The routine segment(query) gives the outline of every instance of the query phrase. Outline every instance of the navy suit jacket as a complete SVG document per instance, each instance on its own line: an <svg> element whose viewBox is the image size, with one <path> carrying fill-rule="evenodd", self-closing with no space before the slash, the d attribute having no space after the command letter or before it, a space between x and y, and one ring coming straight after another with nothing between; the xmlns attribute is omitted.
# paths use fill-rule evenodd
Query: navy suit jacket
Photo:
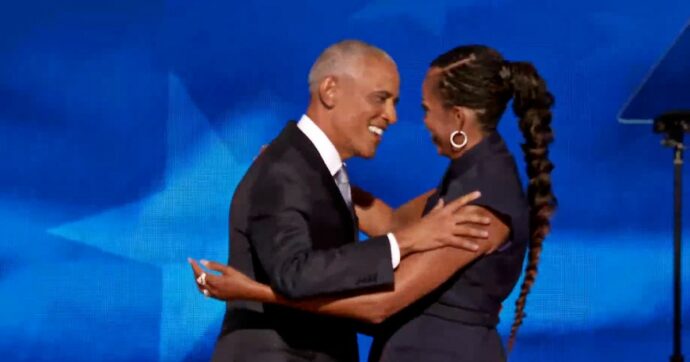
<svg viewBox="0 0 690 362"><path fill-rule="evenodd" d="M342 197L332 176L314 145L297 127L294 122L289 122L281 133L254 162L240 183L233 197L230 214L230 265L260 282L270 284L275 291L289 298L300 298L326 294L345 293L375 288L390 288L394 282L389 241L384 235L358 243L358 227L356 218ZM357 354L355 326L353 322L255 302L236 301L228 303L221 336L239 329L257 329L278 332L289 349L303 349L326 353L338 360L349 360L341 356ZM254 344L253 348L262 348L260 337Z"/></svg>

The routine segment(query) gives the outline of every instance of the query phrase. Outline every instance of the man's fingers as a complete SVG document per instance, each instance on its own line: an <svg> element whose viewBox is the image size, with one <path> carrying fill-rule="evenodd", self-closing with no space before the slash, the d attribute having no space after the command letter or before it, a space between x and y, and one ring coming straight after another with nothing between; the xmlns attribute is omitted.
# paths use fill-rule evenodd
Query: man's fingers
<svg viewBox="0 0 690 362"><path fill-rule="evenodd" d="M487 225L491 225L491 218L475 214L457 213L453 215L453 219L456 224L466 224Z"/></svg>
<svg viewBox="0 0 690 362"><path fill-rule="evenodd" d="M468 223L480 225L491 225L491 218L483 216L479 214L471 214L457 213L454 217L455 223L458 224Z"/></svg>
<svg viewBox="0 0 690 362"><path fill-rule="evenodd" d="M485 238L489 238L489 231L479 228L472 227L466 224L456 225L453 231L454 235L462 237Z"/></svg>
<svg viewBox="0 0 690 362"><path fill-rule="evenodd" d="M479 245L477 243L465 238L455 237L451 240L451 246L473 252L478 250L479 249Z"/></svg>
<svg viewBox="0 0 690 362"><path fill-rule="evenodd" d="M481 193L479 191L476 191L469 193L455 200L448 204L447 205L451 212L455 212L456 211L463 206L464 206L476 200L481 197Z"/></svg>
<svg viewBox="0 0 690 362"><path fill-rule="evenodd" d="M435 211L443 208L444 204L444 200L441 198L440 197L438 201L432 210L430 211Z"/></svg>
<svg viewBox="0 0 690 362"><path fill-rule="evenodd" d="M439 198L435 205L424 218L428 217L432 215L435 215L443 211L444 209L445 203L443 199L441 198Z"/></svg>

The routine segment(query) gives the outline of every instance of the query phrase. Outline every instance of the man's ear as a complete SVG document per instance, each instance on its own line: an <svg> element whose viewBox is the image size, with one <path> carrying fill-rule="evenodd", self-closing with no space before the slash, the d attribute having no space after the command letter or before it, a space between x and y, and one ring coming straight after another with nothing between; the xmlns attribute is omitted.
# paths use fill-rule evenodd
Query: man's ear
<svg viewBox="0 0 690 362"><path fill-rule="evenodd" d="M319 84L318 93L320 102L328 109L332 109L337 104L338 85L339 81L337 77L333 76L326 76Z"/></svg>

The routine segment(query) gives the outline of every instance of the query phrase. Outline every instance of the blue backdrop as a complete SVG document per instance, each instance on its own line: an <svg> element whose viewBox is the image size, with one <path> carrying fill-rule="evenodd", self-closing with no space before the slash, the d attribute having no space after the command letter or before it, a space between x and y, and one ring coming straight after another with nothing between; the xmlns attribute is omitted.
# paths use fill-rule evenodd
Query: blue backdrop
<svg viewBox="0 0 690 362"><path fill-rule="evenodd" d="M438 54L459 44L484 43L499 49L510 60L533 60L558 100L554 115L554 186L561 203L552 234L546 242L537 283L528 300L527 316L511 361L665 361L671 350L671 155L646 126L621 126L615 115L650 68L671 45L690 17L690 2L683 0L604 1L428 0L421 5L407 1L357 0L332 4L328 2L129 0L115 2L27 0L7 3L0 12L0 333L0 355L4 361L199 361L208 360L224 309L221 303L201 298L194 286L185 257L227 259L227 212L233 190L260 147L276 135L286 120L298 118L307 106L307 70L323 48L343 38L359 38L384 48L397 60L402 78L399 122L388 131L375 160L350 162L353 180L396 206L435 185L448 161L437 156L421 120L420 87L428 63ZM520 137L514 116L508 114L499 127L520 161ZM500 330L504 337L512 320L514 296L504 305ZM685 352L690 353L690 333L685 328ZM369 340L362 336L362 355L366 355ZM687 256L684 278L690 280ZM688 297L682 310L690 312Z"/></svg>

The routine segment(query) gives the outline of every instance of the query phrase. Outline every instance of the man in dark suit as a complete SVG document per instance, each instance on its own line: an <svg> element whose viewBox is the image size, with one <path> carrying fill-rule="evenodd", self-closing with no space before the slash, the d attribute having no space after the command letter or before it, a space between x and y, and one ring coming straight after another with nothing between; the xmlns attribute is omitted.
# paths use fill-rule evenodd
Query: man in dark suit
<svg viewBox="0 0 690 362"><path fill-rule="evenodd" d="M351 190L343 161L351 157L373 157L387 127L396 122L396 107L399 91L399 76L394 61L382 50L358 41L344 41L327 48L316 61L309 75L311 99L306 114L296 123L291 121L249 168L234 194L230 219L230 265L256 280L270 285L286 297L299 298L325 294L361 292L375 288L392 288L394 270L405 255L449 245L466 246L450 210L433 214L412 226L358 243L358 221L353 210ZM358 353L356 335L352 322L254 302L228 301L226 315L212 361L356 361ZM197 281L203 292L204 279L202 274Z"/></svg>

